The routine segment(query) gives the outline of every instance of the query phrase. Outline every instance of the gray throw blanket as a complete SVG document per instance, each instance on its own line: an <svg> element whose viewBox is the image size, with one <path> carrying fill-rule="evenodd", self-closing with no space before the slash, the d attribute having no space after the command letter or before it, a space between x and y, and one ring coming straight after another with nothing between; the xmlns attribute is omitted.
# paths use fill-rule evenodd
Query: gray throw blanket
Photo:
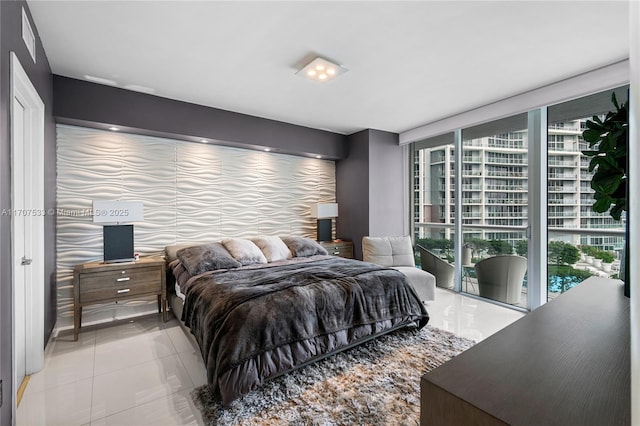
<svg viewBox="0 0 640 426"><path fill-rule="evenodd" d="M332 257L310 262L251 269L238 269L195 277L189 284L183 311L183 321L191 330L199 344L207 369L208 383L224 405L258 387L265 381L306 364L388 332L409 325L425 326L429 319L426 309L402 273L368 263L342 258Z"/></svg>

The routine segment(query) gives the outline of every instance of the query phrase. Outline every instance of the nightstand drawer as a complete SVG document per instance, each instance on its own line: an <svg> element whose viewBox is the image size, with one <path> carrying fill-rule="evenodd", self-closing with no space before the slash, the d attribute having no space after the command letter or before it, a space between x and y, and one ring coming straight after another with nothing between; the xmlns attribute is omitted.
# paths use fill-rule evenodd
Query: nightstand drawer
<svg viewBox="0 0 640 426"><path fill-rule="evenodd" d="M101 289L103 290L82 291L80 295L80 302L83 303L96 302L101 300L112 301L131 296L148 294L152 295L156 295L161 291L159 282L142 282L144 283L129 284L123 283L118 286L113 286Z"/></svg>
<svg viewBox="0 0 640 426"><path fill-rule="evenodd" d="M330 255L338 256L343 257L349 257L349 258L353 257L353 250L352 246L341 245L337 245L337 246L329 248L329 246L327 249Z"/></svg>
<svg viewBox="0 0 640 426"><path fill-rule="evenodd" d="M124 266L123 268L111 271L82 274L79 277L80 303L85 303L98 301L108 299L114 300L119 298L150 293L155 294L161 291L161 271L158 267L135 268L128 269Z"/></svg>
<svg viewBox="0 0 640 426"><path fill-rule="evenodd" d="M151 283L159 283L161 279L161 270L156 267L149 267L147 268L137 268L131 269L123 268L119 270L93 273L87 274L80 274L80 292L83 293L100 290L104 290L123 287L131 287Z"/></svg>
<svg viewBox="0 0 640 426"><path fill-rule="evenodd" d="M353 244L350 242L322 242L321 244L327 251L329 255L337 256L345 258L354 258L353 251Z"/></svg>

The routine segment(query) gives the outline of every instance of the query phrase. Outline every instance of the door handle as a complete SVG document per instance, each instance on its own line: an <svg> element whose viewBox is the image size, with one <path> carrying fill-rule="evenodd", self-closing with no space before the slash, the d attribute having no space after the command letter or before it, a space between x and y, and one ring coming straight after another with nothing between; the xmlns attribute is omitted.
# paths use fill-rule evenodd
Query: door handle
<svg viewBox="0 0 640 426"><path fill-rule="evenodd" d="M123 289L117 290L117 293L120 294L130 292L130 289L126 288L128 289Z"/></svg>
<svg viewBox="0 0 640 426"><path fill-rule="evenodd" d="M21 260L21 265L25 266L33 264L32 263L33 259L27 258L23 256Z"/></svg>
<svg viewBox="0 0 640 426"><path fill-rule="evenodd" d="M121 277L123 278L119 278L115 281L119 282L128 281L130 280L130 277Z"/></svg>

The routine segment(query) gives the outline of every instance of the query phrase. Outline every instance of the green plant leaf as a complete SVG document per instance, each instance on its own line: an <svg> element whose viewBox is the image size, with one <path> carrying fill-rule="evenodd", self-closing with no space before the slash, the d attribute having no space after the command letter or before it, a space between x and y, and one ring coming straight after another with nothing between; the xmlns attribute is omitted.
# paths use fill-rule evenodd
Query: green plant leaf
<svg viewBox="0 0 640 426"><path fill-rule="evenodd" d="M620 203L619 203L614 206L611 209L609 213L612 218L620 222L622 213L625 208L624 204Z"/></svg>
<svg viewBox="0 0 640 426"><path fill-rule="evenodd" d="M600 174L600 176L597 174L592 177L591 187L597 192L601 192L607 194L613 194L621 184L622 180L621 176L617 174L606 175Z"/></svg>
<svg viewBox="0 0 640 426"><path fill-rule="evenodd" d="M597 130L592 129L588 129L583 132L582 136L584 140L590 143L593 143L598 142L601 138L601 132Z"/></svg>
<svg viewBox="0 0 640 426"><path fill-rule="evenodd" d="M617 101L615 93L616 92L612 92L612 96L611 100L613 104L616 108L618 110L620 110L620 107Z"/></svg>
<svg viewBox="0 0 640 426"><path fill-rule="evenodd" d="M611 202L609 198L605 198L598 200L594 203L592 207L593 211L601 213L608 211L611 205Z"/></svg>

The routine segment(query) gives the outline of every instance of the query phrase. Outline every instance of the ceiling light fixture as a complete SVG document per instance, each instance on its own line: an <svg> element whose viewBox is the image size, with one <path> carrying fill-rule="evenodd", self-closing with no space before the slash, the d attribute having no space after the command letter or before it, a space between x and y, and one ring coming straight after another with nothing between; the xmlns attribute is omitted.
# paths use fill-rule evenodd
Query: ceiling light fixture
<svg viewBox="0 0 640 426"><path fill-rule="evenodd" d="M349 70L339 65L321 57L317 57L310 62L296 73L296 74L310 79L316 81L327 82Z"/></svg>
<svg viewBox="0 0 640 426"><path fill-rule="evenodd" d="M116 132L120 130L118 127L112 126L108 128L109 130L114 131Z"/></svg>

